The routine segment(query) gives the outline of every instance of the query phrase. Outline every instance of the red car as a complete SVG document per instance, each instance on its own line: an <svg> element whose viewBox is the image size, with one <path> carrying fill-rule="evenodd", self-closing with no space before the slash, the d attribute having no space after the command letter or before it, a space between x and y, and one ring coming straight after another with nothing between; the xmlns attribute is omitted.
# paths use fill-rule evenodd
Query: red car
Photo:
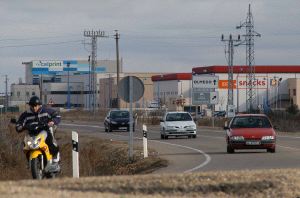
<svg viewBox="0 0 300 198"><path fill-rule="evenodd" d="M235 149L266 149L268 152L275 153L276 143L276 134L274 129L270 121L266 115L260 114L241 114L237 115L230 121L229 126L225 126L224 128L226 131L227 153L234 153Z"/></svg>

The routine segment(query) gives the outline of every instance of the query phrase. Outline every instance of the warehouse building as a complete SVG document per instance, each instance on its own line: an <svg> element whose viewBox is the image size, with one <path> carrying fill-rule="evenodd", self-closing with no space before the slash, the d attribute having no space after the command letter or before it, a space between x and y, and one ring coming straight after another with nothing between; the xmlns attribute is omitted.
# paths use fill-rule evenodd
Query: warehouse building
<svg viewBox="0 0 300 198"><path fill-rule="evenodd" d="M91 78L91 69L90 62L86 60L34 60L29 62L23 62L25 69L25 81L24 85L18 84L12 85L18 89L24 87L25 83L29 87L35 85L39 86L39 91L36 92L43 102L45 104L50 104L54 107L67 107L68 89L69 84L70 102L72 108L89 108L93 105L91 101L91 90L90 86ZM95 69L96 93L96 107L99 106L99 85L99 80L103 78L108 74L116 73L117 69L115 60L98 60ZM122 59L120 62L120 73L124 72L123 71ZM11 103L16 103L17 98L13 98ZM12 95L18 94L12 88Z"/></svg>
<svg viewBox="0 0 300 198"><path fill-rule="evenodd" d="M153 85L153 95L155 100L159 103L161 107L167 107L169 111L170 110L183 110L192 111L192 102L191 98L192 90L192 74L190 73L174 73L170 74L164 74L156 75L152 77Z"/></svg>
<svg viewBox="0 0 300 198"><path fill-rule="evenodd" d="M36 95L40 97L44 104L48 104L54 107L63 108L68 108L68 95L71 108L77 108L92 109L93 103L90 86L91 82L90 67L89 61L81 60L35 60L28 62L24 62L25 70L25 83L15 84L11 85L12 97L11 105L18 106L26 104L32 95ZM97 109L100 108L104 109L117 107L117 73L116 61L112 60L98 60L97 62L95 78L96 84L96 101L95 105ZM129 75L138 77L145 84L145 92L143 97L133 105L136 108L147 107L149 102L153 101L153 85L150 77L157 73L123 73L122 61L120 61L120 80L125 76L129 76ZM120 99L120 108L126 108L129 106L127 103ZM34 88L34 91L29 92L27 91Z"/></svg>
<svg viewBox="0 0 300 198"><path fill-rule="evenodd" d="M184 110L194 109L192 101L192 95L193 89L192 76L204 77L214 76L218 77L218 84L215 91L218 92L218 102L215 106L215 111L226 111L228 92L228 66L220 65L213 66L194 67L191 74L187 73L178 73L163 75L157 75L152 77L154 84L154 89L153 93L156 99L160 101L171 109L186 109ZM300 97L298 97L300 89L300 65L257 65L255 68L255 81L253 82L255 86L254 90L256 96L254 102L254 108L260 110L283 110L291 104L300 105ZM247 66L238 66L238 65L234 67L233 75L234 83L234 104L236 112L246 112L247 68ZM211 108L211 105L201 105L205 108Z"/></svg>

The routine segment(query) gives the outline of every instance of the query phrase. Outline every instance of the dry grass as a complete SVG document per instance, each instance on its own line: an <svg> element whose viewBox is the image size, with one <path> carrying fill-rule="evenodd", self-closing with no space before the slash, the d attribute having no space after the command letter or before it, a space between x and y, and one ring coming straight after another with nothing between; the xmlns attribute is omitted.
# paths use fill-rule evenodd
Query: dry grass
<svg viewBox="0 0 300 198"><path fill-rule="evenodd" d="M134 157L132 161L129 161L127 156L128 150L128 146L126 143L92 138L87 136L80 136L79 154L80 166L80 176L87 176L112 175L125 175L138 174L150 172L158 168L167 166L167 162L155 156L151 156L147 159L143 159L141 155L142 149L140 148L135 148ZM24 134L19 134L15 131L14 126L8 123L8 119L4 119L3 122L0 135L0 180L10 180L31 179L30 171L27 167L27 161L22 151L23 146L22 145ZM61 177L72 177L72 153L71 134L60 130L57 133L57 140L60 146L62 170Z"/></svg>
<svg viewBox="0 0 300 198"><path fill-rule="evenodd" d="M134 157L132 161L129 161L128 156L128 144L121 142L90 138L86 136L80 136L79 152L80 174L82 176L122 175L140 174L150 172L158 168L167 166L167 162L155 156L151 156L147 159L143 159L141 155L141 148L134 148ZM63 172L62 176L72 176L72 172L70 168L72 163L71 158L71 151L70 153L72 147L71 142L62 142L66 140L71 140L70 134L63 133L62 131L59 131L58 141L60 142L63 164L62 168Z"/></svg>
<svg viewBox="0 0 300 198"><path fill-rule="evenodd" d="M236 171L195 173L173 175L172 174L158 175L123 176L117 177L93 177L77 179L68 178L57 180L46 180L41 182L31 181L25 181L0 183L0 192L2 196L12 195L13 191L15 195L30 196L47 196L50 192L52 197L107 197L253 197L257 198L274 197L296 198L300 196L300 170L291 169L283 170L279 170ZM38 194L33 194L37 192L38 190Z"/></svg>

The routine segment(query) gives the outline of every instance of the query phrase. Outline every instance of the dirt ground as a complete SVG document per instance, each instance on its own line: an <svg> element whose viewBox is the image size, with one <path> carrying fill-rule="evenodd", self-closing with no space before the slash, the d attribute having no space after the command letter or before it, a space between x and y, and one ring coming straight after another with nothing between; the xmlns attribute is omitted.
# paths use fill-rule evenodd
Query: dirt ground
<svg viewBox="0 0 300 198"><path fill-rule="evenodd" d="M0 182L0 194L4 197L74 197L166 197L253 197L258 198L273 197L300 198L300 170L291 169L285 170L276 170L242 171L215 172L195 173L171 175L171 174L162 175L116 176L109 177L105 176L101 177L89 177L77 179L67 178L63 178L51 180L37 181L32 180L8 182Z"/></svg>

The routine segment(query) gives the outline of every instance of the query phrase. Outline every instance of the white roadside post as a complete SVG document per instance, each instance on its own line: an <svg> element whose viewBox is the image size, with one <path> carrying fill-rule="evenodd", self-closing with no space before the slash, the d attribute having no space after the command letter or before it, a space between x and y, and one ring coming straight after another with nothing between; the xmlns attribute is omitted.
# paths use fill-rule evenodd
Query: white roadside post
<svg viewBox="0 0 300 198"><path fill-rule="evenodd" d="M79 162L78 145L78 133L74 131L72 131L72 143L73 147L72 152L73 171L73 178L79 178Z"/></svg>
<svg viewBox="0 0 300 198"><path fill-rule="evenodd" d="M145 125L143 125L143 142L144 154L144 158L147 158L148 156L147 141L147 126Z"/></svg>

